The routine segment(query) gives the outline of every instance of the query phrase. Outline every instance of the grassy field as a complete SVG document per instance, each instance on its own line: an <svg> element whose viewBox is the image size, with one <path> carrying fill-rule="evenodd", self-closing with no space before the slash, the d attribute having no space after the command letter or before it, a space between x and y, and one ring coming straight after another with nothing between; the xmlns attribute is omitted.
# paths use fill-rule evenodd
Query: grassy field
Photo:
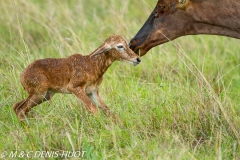
<svg viewBox="0 0 240 160"><path fill-rule="evenodd" d="M25 98L27 95L20 83L19 76L23 69L34 60L51 57L66 57L74 53L89 54L93 51L111 34L119 34L123 36L129 41L137 32L148 17L156 2L151 0L107 0L103 1L89 0L54 1L40 0L7 0L0 0L0 7L1 12L0 19L0 160L2 152L19 151L86 151L82 159L203 159L240 159L240 74L240 49L239 40L217 36L186 36L154 48L142 58L142 63L135 67L123 62L115 62L106 73L100 93L113 112L118 115L123 122L122 126L113 123L110 119L100 112L99 116L93 116L88 113L83 105L75 96L59 94L55 95L51 103L46 102L32 109L28 120L24 123L19 122L12 108L13 104ZM27 159L26 155L23 159Z"/></svg>

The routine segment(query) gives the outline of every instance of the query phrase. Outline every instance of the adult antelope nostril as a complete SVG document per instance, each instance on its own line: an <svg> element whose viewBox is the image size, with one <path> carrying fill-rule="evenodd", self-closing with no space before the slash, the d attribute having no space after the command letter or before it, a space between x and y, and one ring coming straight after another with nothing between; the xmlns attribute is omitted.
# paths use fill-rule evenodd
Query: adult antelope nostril
<svg viewBox="0 0 240 160"><path fill-rule="evenodd" d="M129 42L128 46L129 44L129 48L133 50L135 45L137 44L137 41L133 39Z"/></svg>
<svg viewBox="0 0 240 160"><path fill-rule="evenodd" d="M141 59L140 58L135 59L138 60L136 61L140 63L141 61Z"/></svg>
<svg viewBox="0 0 240 160"><path fill-rule="evenodd" d="M129 48L132 50L136 53L137 53L137 49L136 48L139 42L139 40L137 39L132 39L129 43Z"/></svg>
<svg viewBox="0 0 240 160"><path fill-rule="evenodd" d="M131 48L132 47L132 43L130 42L129 44L129 48Z"/></svg>

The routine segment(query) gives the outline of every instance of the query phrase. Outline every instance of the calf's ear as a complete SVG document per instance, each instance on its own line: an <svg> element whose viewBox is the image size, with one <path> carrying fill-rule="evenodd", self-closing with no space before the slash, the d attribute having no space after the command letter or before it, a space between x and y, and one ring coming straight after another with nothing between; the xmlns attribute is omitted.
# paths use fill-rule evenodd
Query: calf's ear
<svg viewBox="0 0 240 160"><path fill-rule="evenodd" d="M111 46L110 45L105 43L106 44L103 44L92 53L91 56L95 56L106 52L111 49Z"/></svg>

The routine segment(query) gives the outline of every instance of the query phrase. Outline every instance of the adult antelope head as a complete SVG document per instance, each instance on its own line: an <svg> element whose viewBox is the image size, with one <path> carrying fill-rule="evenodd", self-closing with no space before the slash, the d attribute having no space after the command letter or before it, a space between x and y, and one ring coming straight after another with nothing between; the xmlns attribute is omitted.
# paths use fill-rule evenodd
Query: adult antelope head
<svg viewBox="0 0 240 160"><path fill-rule="evenodd" d="M145 23L139 31L131 41L129 45L131 49L138 53L142 56L146 54L151 48L182 36L189 35L204 34L219 35L232 37L240 39L240 0L158 0L157 4L154 9Z"/></svg>

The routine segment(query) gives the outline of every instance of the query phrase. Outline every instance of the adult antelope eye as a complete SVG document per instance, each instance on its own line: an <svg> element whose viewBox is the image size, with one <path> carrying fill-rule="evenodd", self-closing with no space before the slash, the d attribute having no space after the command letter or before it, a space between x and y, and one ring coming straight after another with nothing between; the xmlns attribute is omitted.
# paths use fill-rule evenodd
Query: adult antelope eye
<svg viewBox="0 0 240 160"><path fill-rule="evenodd" d="M179 3L184 4L186 0L179 0Z"/></svg>

